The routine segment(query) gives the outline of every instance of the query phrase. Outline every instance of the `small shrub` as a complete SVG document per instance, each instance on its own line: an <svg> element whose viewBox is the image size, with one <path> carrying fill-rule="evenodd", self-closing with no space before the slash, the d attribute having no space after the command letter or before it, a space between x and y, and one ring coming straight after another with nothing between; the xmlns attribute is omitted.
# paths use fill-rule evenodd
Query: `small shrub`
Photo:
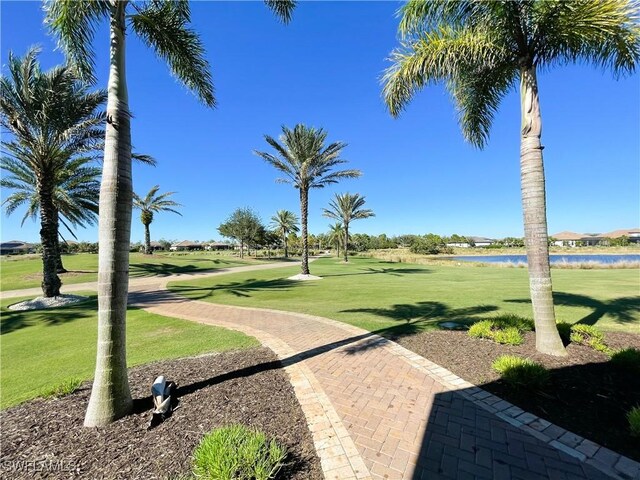
<svg viewBox="0 0 640 480"><path fill-rule="evenodd" d="M274 478L282 466L287 453L285 448L279 445L274 439L268 440L264 433L241 425L233 425L217 429L206 435L194 451L194 474L200 478L215 480L266 480Z"/></svg>
<svg viewBox="0 0 640 480"><path fill-rule="evenodd" d="M43 389L40 396L43 398L58 398L72 393L78 389L82 383L82 380L76 378L72 378L66 380L61 383L51 387Z"/></svg>
<svg viewBox="0 0 640 480"><path fill-rule="evenodd" d="M627 418L632 436L640 437L640 406L636 406L630 410L627 414Z"/></svg>
<svg viewBox="0 0 640 480"><path fill-rule="evenodd" d="M469 329L468 334L469 336L477 338L492 338L493 334L492 330L493 322L490 320L483 320L473 324Z"/></svg>
<svg viewBox="0 0 640 480"><path fill-rule="evenodd" d="M523 338L518 329L514 327L510 327L495 331L493 336L493 340L498 343L503 344L515 345L519 345L523 342Z"/></svg>
<svg viewBox="0 0 640 480"><path fill-rule="evenodd" d="M635 372L640 375L640 350L633 348L628 348L616 351L611 355L611 361L618 366L625 369Z"/></svg>
<svg viewBox="0 0 640 480"><path fill-rule="evenodd" d="M500 374L503 380L514 386L536 389L544 386L548 381L550 376L545 367L540 364L529 359L507 355L496 358L491 367Z"/></svg>
<svg viewBox="0 0 640 480"><path fill-rule="evenodd" d="M606 354L610 355L614 352L604 343L604 335L600 330L593 326L589 325L576 324L571 327L571 331L570 338L571 342L588 346L595 350Z"/></svg>
<svg viewBox="0 0 640 480"><path fill-rule="evenodd" d="M498 328L507 328L512 327L517 329L522 332L527 331L534 331L534 324L533 320L516 315L510 314L506 314L497 316L491 319Z"/></svg>

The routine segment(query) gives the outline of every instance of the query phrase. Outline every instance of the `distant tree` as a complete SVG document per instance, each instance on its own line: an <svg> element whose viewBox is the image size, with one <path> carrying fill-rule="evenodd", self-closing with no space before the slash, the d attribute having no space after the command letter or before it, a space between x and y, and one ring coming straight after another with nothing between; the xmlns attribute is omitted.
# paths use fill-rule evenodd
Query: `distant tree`
<svg viewBox="0 0 640 480"><path fill-rule="evenodd" d="M27 217L40 215L43 273L42 289L45 297L59 296L61 283L56 271L60 263L59 244L59 229L60 213L67 214L70 222L86 223L95 217L91 210L92 201L86 201L86 191L79 193L80 188L75 182L73 168L83 168L84 161L79 159L95 149L104 133L104 115L99 109L107 98L104 91L91 92L78 78L76 71L72 67L62 66L43 72L37 60L39 49L32 49L21 59L9 52L8 61L9 75L0 78L0 124L12 135L10 140L2 140L3 156L1 165L11 176L3 178L2 187L18 190L4 202L9 214L22 204L27 204ZM72 198L63 190L65 181L75 189L77 196ZM79 174L86 174L89 170L84 170Z"/></svg>
<svg viewBox="0 0 640 480"><path fill-rule="evenodd" d="M447 247L442 237L435 234L430 233L423 236L417 236L412 243L409 250L413 253L433 255L438 254L448 254L452 253L451 248Z"/></svg>
<svg viewBox="0 0 640 480"><path fill-rule="evenodd" d="M334 198L330 201L328 209L323 209L323 215L336 220L341 221L344 228L344 261L348 263L349 227L350 222L354 220L363 219L375 216L372 210L362 208L365 203L365 197L358 194L353 194L345 193L343 194L336 194Z"/></svg>
<svg viewBox="0 0 640 480"><path fill-rule="evenodd" d="M153 221L155 213L166 211L182 215L174 208L181 207L179 203L169 199L176 192L166 192L158 195L159 185L153 186L144 198L141 197L134 192L133 195L133 206L141 211L140 219L145 229L145 240L144 253L148 255L153 253L150 243L150 225Z"/></svg>
<svg viewBox="0 0 640 480"><path fill-rule="evenodd" d="M290 232L299 233L299 228L297 224L299 221L298 217L293 212L286 210L279 210L272 218L271 228L278 232L282 239L284 247L284 257L288 259L288 245L287 238Z"/></svg>
<svg viewBox="0 0 640 480"><path fill-rule="evenodd" d="M218 228L219 233L225 237L238 241L240 244L240 258L244 258L244 250L245 246L249 247L260 235L264 229L260 219L256 213L251 208L237 208L225 222L221 224Z"/></svg>
<svg viewBox="0 0 640 480"><path fill-rule="evenodd" d="M340 250L341 246L344 242L344 228L341 222L337 222L334 224L329 225L329 229L328 238L331 245L335 246L337 254L337 257L340 257Z"/></svg>
<svg viewBox="0 0 640 480"><path fill-rule="evenodd" d="M403 248L407 248L411 246L417 238L418 237L417 235L409 234L405 234L397 237L396 236L396 240L399 246Z"/></svg>
<svg viewBox="0 0 640 480"><path fill-rule="evenodd" d="M384 76L384 96L390 113L397 117L418 91L430 84L444 83L456 102L463 134L468 141L480 148L486 144L493 119L502 99L518 82L520 89L521 117L520 142L521 190L531 295L535 325L537 350L546 354L561 356L567 355L556 325L547 239L546 198L541 138L542 126L537 75L538 71L577 62L587 62L610 69L617 75L634 72L640 59L640 34L638 1L630 0L571 0L450 1L438 0L411 0L403 6L400 33L404 40L403 45L392 53L392 65Z"/></svg>
<svg viewBox="0 0 640 480"><path fill-rule="evenodd" d="M342 142L335 142L325 147L327 133L322 129L317 129L299 124L292 130L283 125L280 142L265 134L265 140L276 151L275 155L265 152L255 151L254 153L262 158L286 176L277 181L291 184L299 190L301 211L302 262L301 266L302 274L309 274L308 257L308 235L307 231L308 215L308 198L309 190L313 188L322 188L345 178L356 178L362 174L359 170L345 170L333 171L334 167L347 162L340 155L347 144Z"/></svg>

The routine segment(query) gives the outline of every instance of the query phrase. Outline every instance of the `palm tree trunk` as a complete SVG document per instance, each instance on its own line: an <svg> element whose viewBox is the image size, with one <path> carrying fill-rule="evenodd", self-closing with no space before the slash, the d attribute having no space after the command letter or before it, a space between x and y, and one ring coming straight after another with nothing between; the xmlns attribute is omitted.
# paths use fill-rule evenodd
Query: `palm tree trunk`
<svg viewBox="0 0 640 480"><path fill-rule="evenodd" d="M42 288L44 297L54 297L60 295L61 281L57 274L57 262L59 254L58 241L58 222L57 213L53 201L53 176L45 173L38 181L39 196L41 219L41 226L40 235L42 247L43 275Z"/></svg>
<svg viewBox="0 0 640 480"><path fill-rule="evenodd" d="M301 220L302 252L301 274L305 275L309 275L308 254L307 221L308 223L308 189L300 187Z"/></svg>
<svg viewBox="0 0 640 480"><path fill-rule="evenodd" d="M288 258L288 245L287 236L286 232L283 232L284 251L284 258Z"/></svg>
<svg viewBox="0 0 640 480"><path fill-rule="evenodd" d="M153 253L150 243L150 224L146 224L144 225L145 229L145 254L149 255Z"/></svg>
<svg viewBox="0 0 640 480"><path fill-rule="evenodd" d="M244 242L241 238L240 243L240 258L242 259L244 255Z"/></svg>
<svg viewBox="0 0 640 480"><path fill-rule="evenodd" d="M56 262L56 270L57 274L65 273L68 271L64 267L61 256L62 252L60 245L60 237L58 233L56 236L57 247ZM56 210L56 223L59 229L59 214Z"/></svg>
<svg viewBox="0 0 640 480"><path fill-rule="evenodd" d="M127 375L126 352L126 320L132 199L131 149L130 117L125 71L125 0L117 0L112 7L110 33L110 68L108 86L107 119L104 157L100 198L99 236L98 303L98 343L95 375L91 395L84 422L87 427L106 425L132 411L132 402Z"/></svg>
<svg viewBox="0 0 640 480"><path fill-rule="evenodd" d="M344 221L344 261L348 263L348 241L349 237L348 232L348 223Z"/></svg>
<svg viewBox="0 0 640 480"><path fill-rule="evenodd" d="M560 338L555 319L549 259L546 213L545 184L542 149L540 138L542 127L535 67L522 67L521 72L521 98L522 120L521 143L521 186L525 236L531 296L536 334L536 349L542 353L558 356L566 356L566 351Z"/></svg>

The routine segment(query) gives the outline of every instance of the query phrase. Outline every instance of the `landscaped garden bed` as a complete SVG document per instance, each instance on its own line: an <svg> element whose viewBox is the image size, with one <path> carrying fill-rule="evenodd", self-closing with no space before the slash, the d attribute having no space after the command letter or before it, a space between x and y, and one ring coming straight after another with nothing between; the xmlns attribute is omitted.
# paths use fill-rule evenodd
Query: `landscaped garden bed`
<svg viewBox="0 0 640 480"><path fill-rule="evenodd" d="M221 426L239 424L258 429L287 449L288 453L278 478L295 479L322 479L321 468L305 418L286 375L272 352L265 348L253 348L248 350L153 363L131 369L129 376L136 412L104 428L83 428L83 419L90 392L90 383L86 382L76 392L58 399L36 400L2 411L0 417L2 436L2 463L4 471L12 478L139 478L152 479L187 478L192 470L192 453L205 434ZM172 416L157 427L147 430L151 414L150 385L160 373L177 383L179 404ZM51 461L49 465L66 471L54 471L48 467L39 472L22 463L23 471L7 470L20 465L19 461L40 461Z"/></svg>
<svg viewBox="0 0 640 480"><path fill-rule="evenodd" d="M488 339L470 337L466 331L427 331L394 338L401 345L446 368L466 380L522 408L558 425L636 460L640 460L640 437L632 437L626 416L627 412L640 403L640 375L609 360L609 356L585 345L569 344L567 348L568 357L553 357L541 354L535 350L535 336L533 332L523 333L523 343L517 346L500 344ZM493 362L502 355L512 355L531 359L547 368L549 372L549 380L545 387L537 389L513 386L502 379L492 367ZM612 349L631 347L640 349L640 335L607 332L606 343Z"/></svg>

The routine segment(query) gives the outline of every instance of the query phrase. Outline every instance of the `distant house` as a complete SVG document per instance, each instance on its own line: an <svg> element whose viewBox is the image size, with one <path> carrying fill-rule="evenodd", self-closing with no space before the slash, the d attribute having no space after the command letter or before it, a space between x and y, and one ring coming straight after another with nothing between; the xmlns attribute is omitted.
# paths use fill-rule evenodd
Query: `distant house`
<svg viewBox="0 0 640 480"><path fill-rule="evenodd" d="M619 238L625 236L628 238L630 243L640 243L640 228L633 229L625 229L613 231L605 234L600 235L604 238L608 239L612 239Z"/></svg>
<svg viewBox="0 0 640 480"><path fill-rule="evenodd" d="M449 247L458 247L462 248L479 247L486 247L496 243L496 240L484 237L466 237L467 241L465 242L450 242L446 244Z"/></svg>
<svg viewBox="0 0 640 480"><path fill-rule="evenodd" d="M0 255L9 255L31 253L35 253L35 245L21 241L13 241L5 242L0 244Z"/></svg>
<svg viewBox="0 0 640 480"><path fill-rule="evenodd" d="M170 251L188 251L203 250L204 246L203 244L193 242L186 240L180 242L172 244L170 247Z"/></svg>
<svg viewBox="0 0 640 480"><path fill-rule="evenodd" d="M150 246L153 251L164 250L164 246L159 242L155 241L151 241L150 244Z"/></svg>
<svg viewBox="0 0 640 480"><path fill-rule="evenodd" d="M578 244L584 236L584 234L568 231L564 231L551 235L554 240L554 246L565 246L574 247L578 245Z"/></svg>
<svg viewBox="0 0 640 480"><path fill-rule="evenodd" d="M219 242L212 242L205 245L205 250L212 251L229 250L233 250L235 245L226 243Z"/></svg>

